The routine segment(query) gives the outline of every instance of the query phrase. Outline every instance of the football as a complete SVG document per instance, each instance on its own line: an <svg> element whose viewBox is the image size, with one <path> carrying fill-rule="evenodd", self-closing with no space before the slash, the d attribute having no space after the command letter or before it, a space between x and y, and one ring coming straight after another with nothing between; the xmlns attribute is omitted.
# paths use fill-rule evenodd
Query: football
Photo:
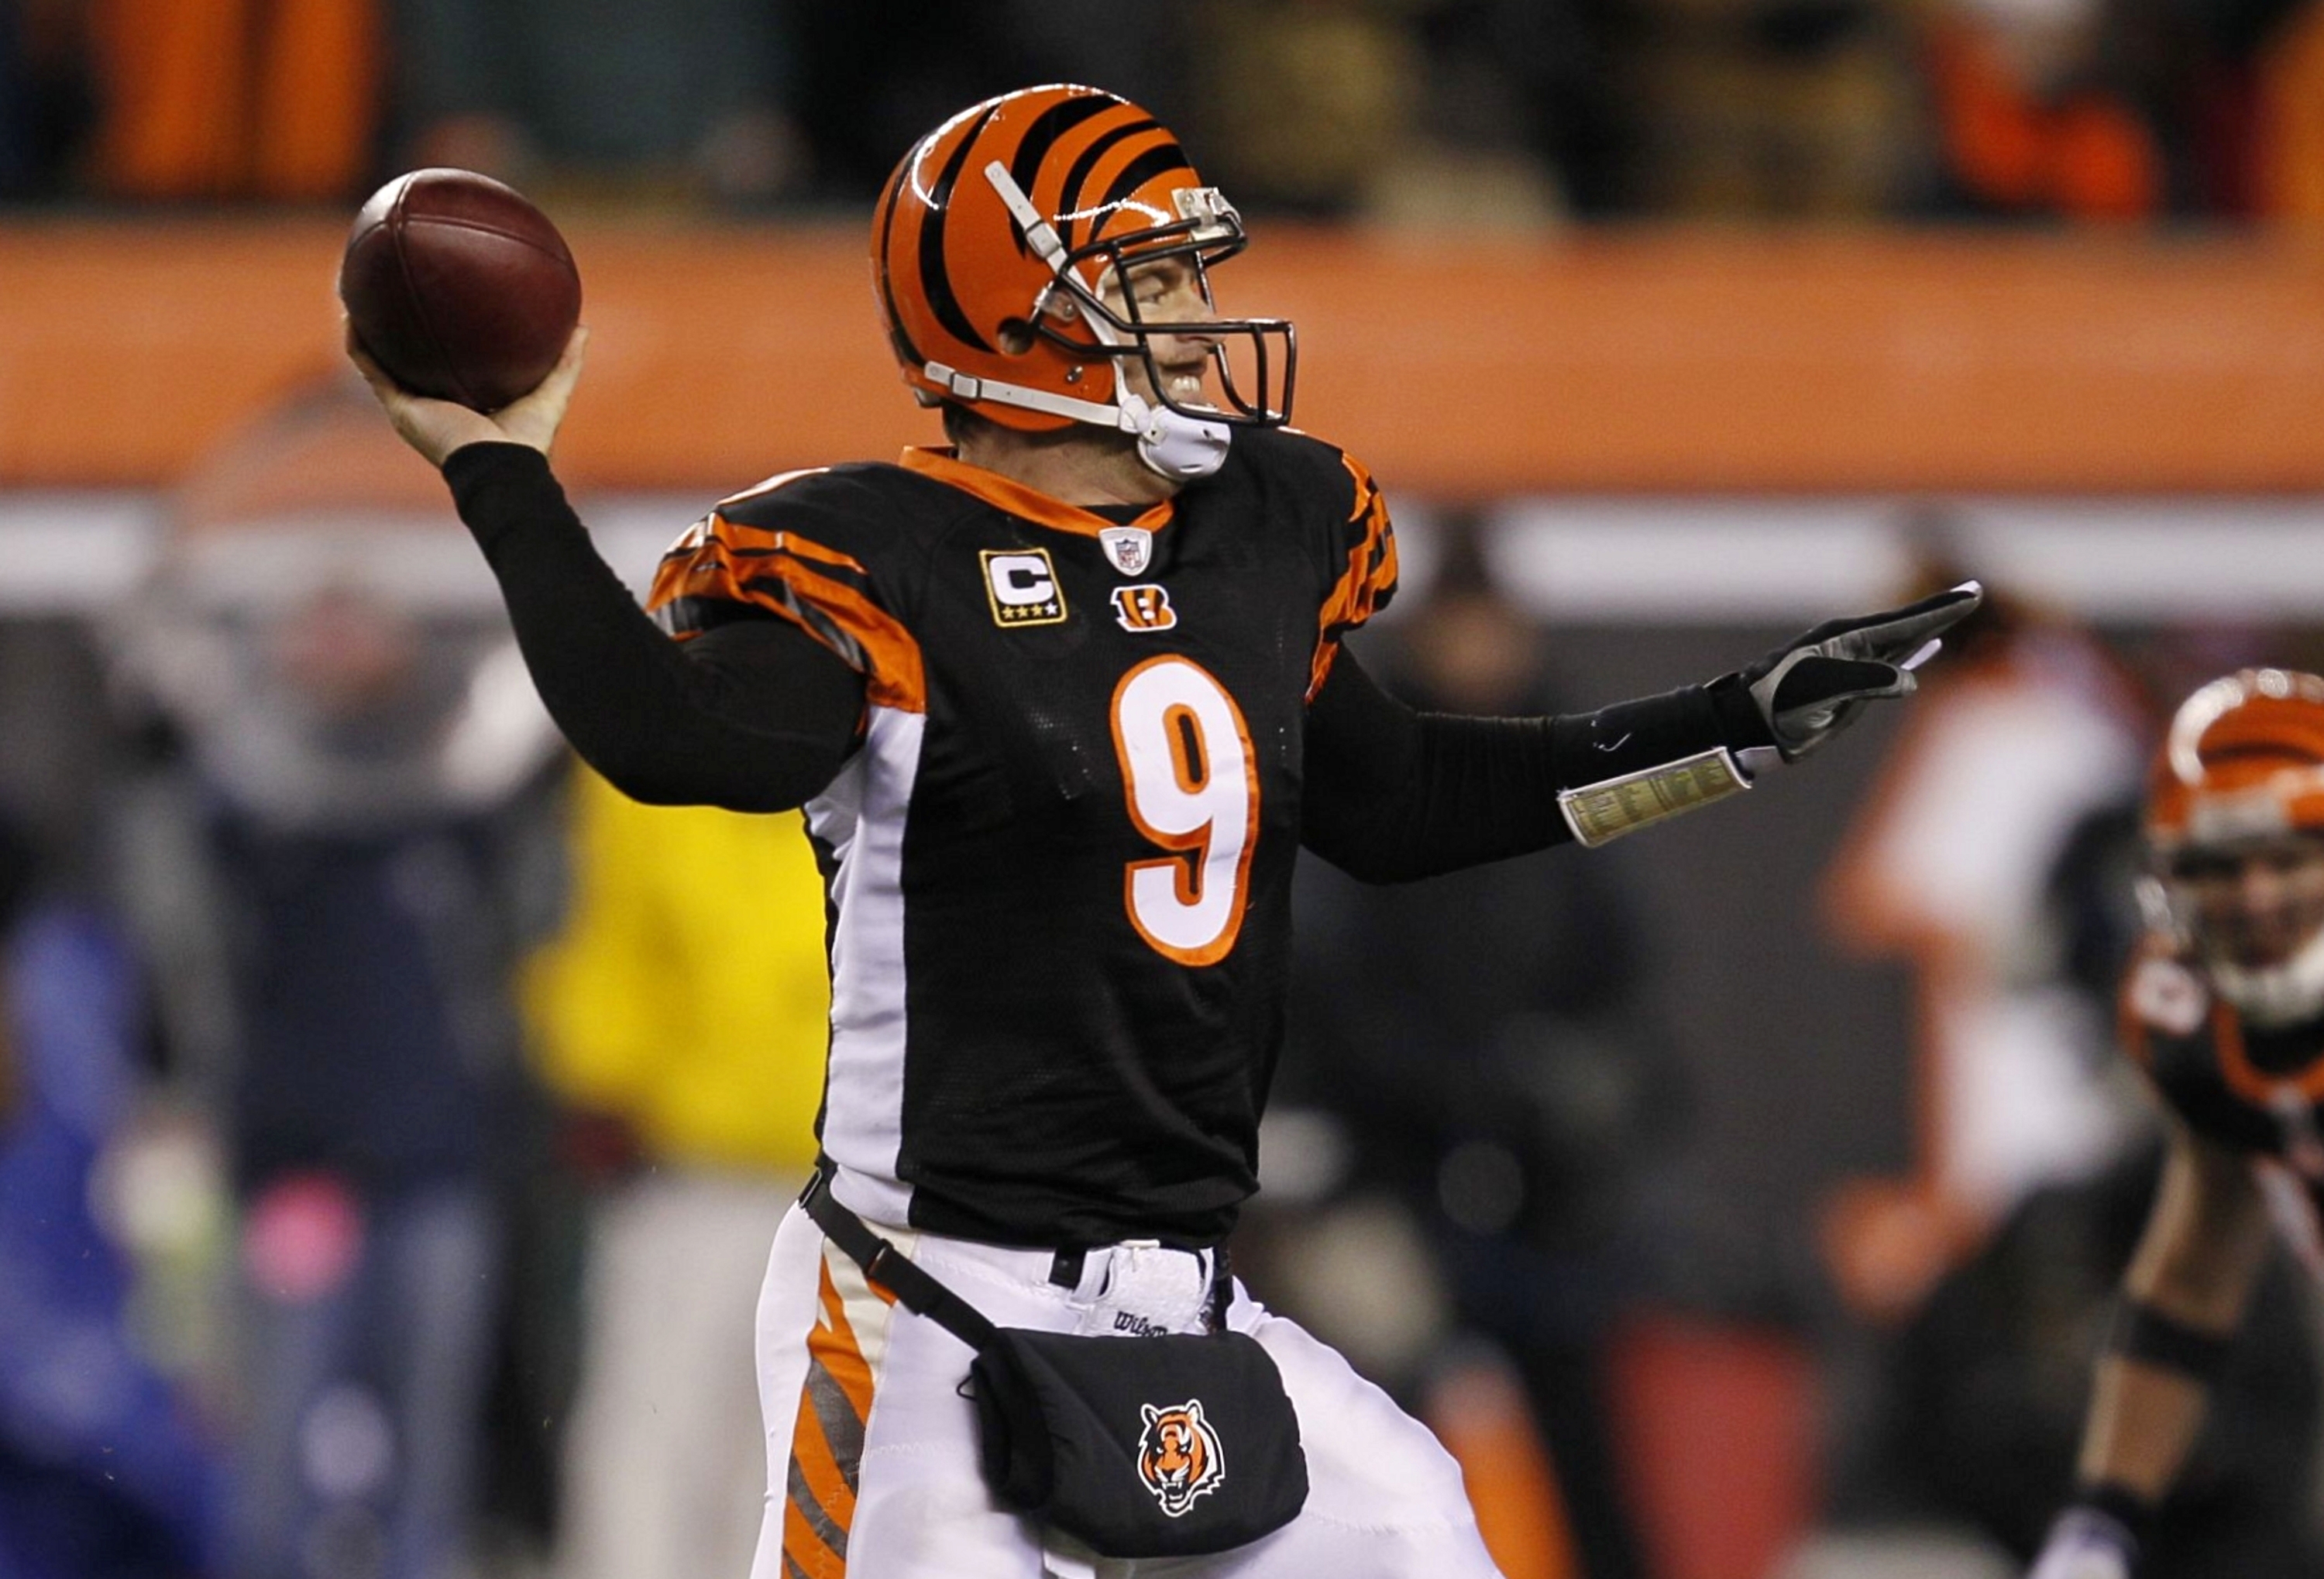
<svg viewBox="0 0 2324 1579"><path fill-rule="evenodd" d="M530 391L554 367L580 317L579 275L567 245L549 218L522 195L497 180L464 170L436 168L408 172L383 186L362 205L342 256L337 288L359 344L397 383L415 392L458 402L480 411L494 411Z"/></svg>

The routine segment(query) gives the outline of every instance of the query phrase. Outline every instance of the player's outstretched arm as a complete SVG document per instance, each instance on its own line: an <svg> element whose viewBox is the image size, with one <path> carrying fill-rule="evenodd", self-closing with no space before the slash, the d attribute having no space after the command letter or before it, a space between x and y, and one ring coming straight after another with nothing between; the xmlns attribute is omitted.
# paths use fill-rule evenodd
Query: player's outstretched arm
<svg viewBox="0 0 2324 1579"><path fill-rule="evenodd" d="M1706 684L1576 715L1517 720L1419 713L1379 690L1349 652L1341 651L1308 709L1303 842L1361 881L1392 882L1423 877L1572 840L1593 846L1748 789L1755 771L1815 751L1872 700L1911 694L1917 668L1939 649L1941 633L1975 611L1983 595L1973 582L1895 610L1824 623L1746 668Z"/></svg>
<svg viewBox="0 0 2324 1579"><path fill-rule="evenodd" d="M2077 1474L2076 1500L2059 1516L2029 1579L2128 1579L2138 1571L2140 1547L2153 1511L2176 1480L2200 1429L2270 1242L2265 1209L2244 1160L2181 1130L2175 1131L2164 1177L2136 1256L2125 1278L2116 1324L2100 1359Z"/></svg>
<svg viewBox="0 0 2324 1579"><path fill-rule="evenodd" d="M1918 687L1914 671L1941 648L1941 635L1980 605L1983 589L1973 580L1898 609L1824 622L1756 662L1704 688L1719 724L1716 741L1690 755L1664 747L1633 764L1606 761L1604 775L1560 788L1559 806L1579 842L1593 846L1740 791L1759 772L1781 762L1794 762L1824 745L1871 701L1907 697ZM1657 703L1618 705L1587 718L1590 749L1606 753L1607 742L1632 741L1631 756L1660 732L1645 727L1645 714ZM1587 771L1591 759L1579 750L1566 753L1577 771Z"/></svg>

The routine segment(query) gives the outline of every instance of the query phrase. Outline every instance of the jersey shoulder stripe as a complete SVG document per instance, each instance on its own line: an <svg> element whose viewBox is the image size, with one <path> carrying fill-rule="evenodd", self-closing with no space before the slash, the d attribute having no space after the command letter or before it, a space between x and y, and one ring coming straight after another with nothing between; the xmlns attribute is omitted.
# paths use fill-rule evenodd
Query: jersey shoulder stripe
<svg viewBox="0 0 2324 1579"><path fill-rule="evenodd" d="M927 710L925 669L918 642L895 608L893 594L863 560L829 540L879 538L881 510L862 490L817 487L834 468L784 475L727 500L687 532L660 560L648 600L648 609L673 637L684 641L733 620L772 616L790 621L864 676L871 702L910 713Z"/></svg>
<svg viewBox="0 0 2324 1579"><path fill-rule="evenodd" d="M1342 531L1345 562L1327 604L1327 613L1339 621L1342 631L1362 623L1390 601L1397 586L1398 567L1393 530L1385 497L1368 470L1351 456L1342 453L1341 459L1352 486L1352 497Z"/></svg>
<svg viewBox="0 0 2324 1579"><path fill-rule="evenodd" d="M1343 517L1337 524L1335 576L1319 611L1317 638L1307 695L1311 699L1323 686L1345 633L1364 624L1390 602L1397 588L1399 569L1394 531L1385 496L1367 468L1351 455L1334 450L1341 474L1338 481L1348 501Z"/></svg>

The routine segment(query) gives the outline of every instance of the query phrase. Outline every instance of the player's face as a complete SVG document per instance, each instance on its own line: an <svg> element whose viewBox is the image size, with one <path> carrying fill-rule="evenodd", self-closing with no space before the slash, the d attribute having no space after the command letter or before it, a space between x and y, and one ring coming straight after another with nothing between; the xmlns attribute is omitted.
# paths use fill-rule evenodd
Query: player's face
<svg viewBox="0 0 2324 1579"><path fill-rule="evenodd" d="M1184 256L1167 256L1132 263L1127 271L1127 300L1122 279L1109 270L1101 292L1107 306L1121 316L1139 322L1207 323L1216 316L1194 263ZM1209 405L1204 386L1212 368L1213 337L1198 335L1163 335L1148 339L1155 368L1166 382L1171 400L1180 405ZM1157 398L1145 359L1132 356L1122 362L1132 390L1150 402Z"/></svg>
<svg viewBox="0 0 2324 1579"><path fill-rule="evenodd" d="M2292 835L2224 849L2184 851L2171 861L2166 878L2179 892L2205 951L2246 969L2264 969L2286 963L2324 926L2324 837Z"/></svg>

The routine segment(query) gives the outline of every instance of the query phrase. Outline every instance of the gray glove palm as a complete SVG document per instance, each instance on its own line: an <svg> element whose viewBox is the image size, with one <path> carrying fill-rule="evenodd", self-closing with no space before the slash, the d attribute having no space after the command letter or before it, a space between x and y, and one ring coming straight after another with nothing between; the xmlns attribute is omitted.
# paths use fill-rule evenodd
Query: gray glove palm
<svg viewBox="0 0 2324 1579"><path fill-rule="evenodd" d="M1819 748L1856 716L1867 701L1906 696L1916 688L1915 669L1940 649L1941 633L1974 611L1984 597L1980 584L1971 581L1900 608L1874 614L1827 621L1741 672L1741 680L1784 761L1795 761Z"/></svg>

